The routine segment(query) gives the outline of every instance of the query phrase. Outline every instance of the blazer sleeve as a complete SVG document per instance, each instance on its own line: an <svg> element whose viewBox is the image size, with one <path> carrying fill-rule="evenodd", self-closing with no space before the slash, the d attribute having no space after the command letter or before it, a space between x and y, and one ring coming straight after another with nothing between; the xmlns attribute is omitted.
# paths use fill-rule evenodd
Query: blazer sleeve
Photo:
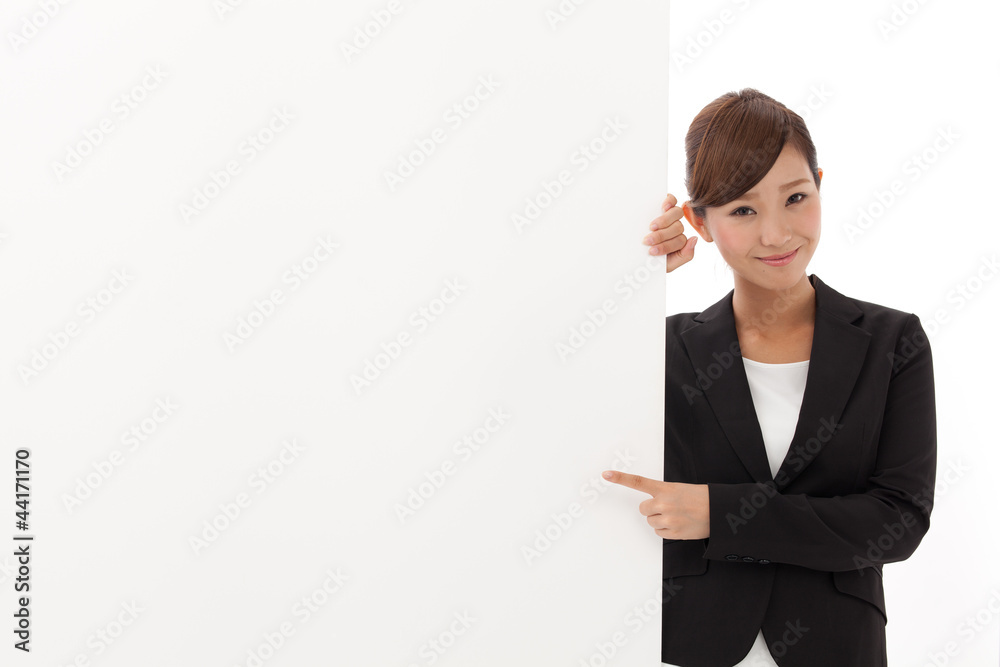
<svg viewBox="0 0 1000 667"><path fill-rule="evenodd" d="M709 495L710 532L703 558L739 561L746 555L775 562L787 563L824 571L844 571L904 560L913 553L930 526L936 468L936 420L932 358L929 343L917 316L911 313L897 342L874 469L863 493L826 497L779 493L771 486L755 483L708 483Z"/></svg>

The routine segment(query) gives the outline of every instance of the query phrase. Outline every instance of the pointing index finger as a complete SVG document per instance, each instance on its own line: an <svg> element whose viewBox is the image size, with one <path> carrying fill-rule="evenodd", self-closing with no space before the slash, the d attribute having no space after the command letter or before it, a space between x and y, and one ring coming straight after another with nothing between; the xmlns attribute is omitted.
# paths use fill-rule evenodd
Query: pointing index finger
<svg viewBox="0 0 1000 667"><path fill-rule="evenodd" d="M610 471L604 471L603 476L608 481L625 486L647 493L651 495L655 495L654 488L656 484L655 480L632 474L612 470Z"/></svg>

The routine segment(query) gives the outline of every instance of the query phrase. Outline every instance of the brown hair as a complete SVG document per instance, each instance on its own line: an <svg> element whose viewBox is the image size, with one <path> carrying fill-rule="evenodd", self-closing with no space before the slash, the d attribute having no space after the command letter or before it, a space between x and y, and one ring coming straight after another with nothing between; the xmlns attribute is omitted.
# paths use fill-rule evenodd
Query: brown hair
<svg viewBox="0 0 1000 667"><path fill-rule="evenodd" d="M692 122L686 136L686 186L695 215L704 219L706 207L721 206L742 196L763 179L772 167L787 140L805 158L818 189L820 184L815 147L802 117L767 95L753 88L744 88L738 92L729 92L717 98L702 109Z"/></svg>

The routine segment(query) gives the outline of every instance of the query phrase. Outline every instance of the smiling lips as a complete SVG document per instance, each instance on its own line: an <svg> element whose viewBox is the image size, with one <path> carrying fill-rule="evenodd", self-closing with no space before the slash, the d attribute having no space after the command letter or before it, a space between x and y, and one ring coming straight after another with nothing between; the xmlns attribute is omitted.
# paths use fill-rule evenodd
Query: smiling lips
<svg viewBox="0 0 1000 667"><path fill-rule="evenodd" d="M773 266L783 266L788 264L796 257L798 248L791 252L783 255L777 255L765 258L758 258L759 260L768 265Z"/></svg>

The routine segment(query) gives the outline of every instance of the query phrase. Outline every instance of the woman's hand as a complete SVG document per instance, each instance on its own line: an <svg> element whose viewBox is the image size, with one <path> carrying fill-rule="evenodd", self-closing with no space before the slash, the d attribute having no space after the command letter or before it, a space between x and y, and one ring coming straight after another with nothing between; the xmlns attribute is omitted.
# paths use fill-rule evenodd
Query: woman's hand
<svg viewBox="0 0 1000 667"><path fill-rule="evenodd" d="M604 471L603 477L611 482L636 489L653 496L640 503L639 510L647 518L647 522L654 528L657 535L665 539L701 539L709 537L709 497L708 486L704 484L692 484L660 481L618 471Z"/></svg>
<svg viewBox="0 0 1000 667"><path fill-rule="evenodd" d="M670 272L689 261L693 258L697 237L693 235L690 239L683 234L684 227L681 221L683 214L683 207L676 206L677 202L675 195L668 194L662 206L664 213L653 220L650 224L651 233L643 239L643 243L651 246L649 253L655 255L666 254L666 272Z"/></svg>

